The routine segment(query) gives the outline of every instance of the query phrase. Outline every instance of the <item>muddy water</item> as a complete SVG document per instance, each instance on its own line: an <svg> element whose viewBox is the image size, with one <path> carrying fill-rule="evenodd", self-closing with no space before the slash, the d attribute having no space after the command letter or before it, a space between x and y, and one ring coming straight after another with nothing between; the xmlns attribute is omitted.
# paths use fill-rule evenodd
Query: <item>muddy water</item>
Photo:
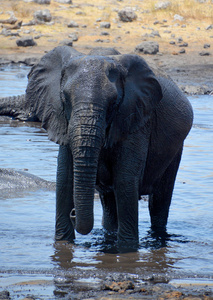
<svg viewBox="0 0 213 300"><path fill-rule="evenodd" d="M95 225L93 231L87 236L76 235L75 244L59 243L54 243L55 193L51 191L38 190L25 192L21 191L8 195L0 195L0 287L4 288L10 284L22 281L41 279L50 281L54 276L59 283L66 281L64 276L82 276L85 285L88 280L97 283L100 277L115 273L128 273L143 279L156 275L170 278L197 277L211 281L213 266L213 206L212 202L213 190L213 97L209 96L189 97L194 109L195 117L193 128L185 143L183 156L175 186L168 224L168 236L164 239L156 239L149 233L150 223L148 212L148 203L143 200L139 202L140 216L139 228L140 236L140 248L137 253L119 254L114 252L114 245L106 245L101 225L102 211L99 199L95 198ZM0 168L13 168L17 170L24 170L48 180L55 181L58 146L48 140L45 132L37 124L10 122L3 121L0 125L0 143L1 147L0 158ZM0 71L0 96L6 96L24 93L27 81L26 75L29 68L20 67L3 67ZM52 293L52 287L46 289L44 294Z"/></svg>

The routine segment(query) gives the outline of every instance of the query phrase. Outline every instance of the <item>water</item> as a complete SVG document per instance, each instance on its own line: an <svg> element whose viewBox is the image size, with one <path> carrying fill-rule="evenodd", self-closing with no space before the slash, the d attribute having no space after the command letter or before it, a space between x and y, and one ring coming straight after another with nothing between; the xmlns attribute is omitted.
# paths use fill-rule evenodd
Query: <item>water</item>
<svg viewBox="0 0 213 300"><path fill-rule="evenodd" d="M150 221L148 211L148 203L141 200L139 204L140 214L139 228L140 236L140 248L138 252L125 254L107 253L101 226L102 208L97 196L95 200L95 223L93 231L87 237L77 234L75 245L64 243L54 243L55 192L41 190L30 192L20 192L9 198L0 197L0 286L4 287L10 283L24 281L26 276L29 279L41 278L52 279L52 275L56 276L78 272L87 276L95 273L97 277L100 272L125 272L144 278L153 274L158 274L172 278L187 277L212 278L213 255L213 220L212 216L213 208L212 196L213 192L213 169L212 165L213 157L213 97L209 96L189 97L193 106L195 116L193 128L186 140L182 159L175 186L168 224L168 237L164 240L155 241L149 232ZM4 168L13 168L19 170L27 170L31 173L48 180L55 181L58 146L48 140L45 132L37 124L21 123L13 122L0 123L1 146L0 159L0 166ZM28 68L24 67L5 67L0 70L0 96L6 96L23 93L26 87Z"/></svg>

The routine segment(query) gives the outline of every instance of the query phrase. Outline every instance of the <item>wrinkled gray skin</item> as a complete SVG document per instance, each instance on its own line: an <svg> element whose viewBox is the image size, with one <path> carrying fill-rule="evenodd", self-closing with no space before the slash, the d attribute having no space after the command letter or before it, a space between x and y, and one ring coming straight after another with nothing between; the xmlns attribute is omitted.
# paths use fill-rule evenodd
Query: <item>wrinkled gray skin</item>
<svg viewBox="0 0 213 300"><path fill-rule="evenodd" d="M0 193L1 197L9 196L9 197L16 193L16 192L42 189L53 190L55 189L55 183L47 181L43 179L24 171L17 171L12 169L8 169L0 168Z"/></svg>
<svg viewBox="0 0 213 300"><path fill-rule="evenodd" d="M99 192L103 208L103 227L109 231L117 231L118 243L120 247L137 247L138 239L138 201L141 195L149 195L149 207L152 229L157 232L165 229L175 180L182 153L183 143L192 125L193 115L191 105L185 96L173 82L165 77L155 75L143 59L136 55L120 55L117 51L110 49L99 49L87 56L65 46L56 48L44 56L39 63L32 68L30 73L25 102L27 106L25 110L27 117L33 120L38 118L46 130L51 140L60 144L58 162L56 196L56 240L67 240L71 241L75 238L74 227L80 234L87 234L93 229L93 208L95 187Z"/></svg>

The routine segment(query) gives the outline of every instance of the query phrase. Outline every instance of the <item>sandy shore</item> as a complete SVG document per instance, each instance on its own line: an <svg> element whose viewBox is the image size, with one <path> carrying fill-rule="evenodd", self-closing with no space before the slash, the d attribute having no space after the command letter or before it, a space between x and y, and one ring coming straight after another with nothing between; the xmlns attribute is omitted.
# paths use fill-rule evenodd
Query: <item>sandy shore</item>
<svg viewBox="0 0 213 300"><path fill-rule="evenodd" d="M185 93L190 95L197 94L201 95L213 93L213 82L212 78L213 70L213 56L201 56L196 52L188 54L181 55L165 54L161 53L154 55L141 55L151 66L155 66L170 76ZM13 52L12 51L9 53L0 49L0 65L8 64L13 63L18 64L23 63L27 65L31 65L37 62L44 54L47 50L36 49L35 47L30 49L25 49L21 51ZM80 52L87 54L89 50L94 47L78 47L77 45L73 47ZM124 50L117 47L114 47L118 50L123 54L130 53L137 54L133 51L128 52Z"/></svg>
<svg viewBox="0 0 213 300"><path fill-rule="evenodd" d="M14 1L7 0L2 2L0 10L0 41L0 65L12 62L16 63L23 62L31 65L47 52L59 45L69 42L77 50L86 54L94 47L114 47L123 54L128 53L135 53L136 46L145 41L158 43L159 51L154 55L139 53L147 62L155 65L168 74L180 87L186 94L211 94L213 90L213 82L212 78L213 68L213 54L212 50L213 32L212 18L213 8L208 1L189 1L180 5L177 0L160 2L171 3L164 9L156 9L156 3L161 1L122 1L108 0L86 1L82 0L72 1L54 0L50 1L38 0L26 0ZM137 18L129 22L123 22L119 17L119 12L127 7L128 5ZM17 39L29 36L35 41L36 45L28 47L17 46ZM39 21L34 15L40 11L46 11L46 19ZM1 21L17 19L16 24L8 24ZM45 5L41 2L51 3ZM19 27L19 22L23 23Z"/></svg>
<svg viewBox="0 0 213 300"><path fill-rule="evenodd" d="M155 279L153 278L143 281L131 278L131 275L111 274L112 280L105 280L98 277L95 273L89 278L76 278L73 274L68 277L60 276L55 276L54 278L46 276L32 275L24 275L15 276L7 275L8 284L3 291L0 291L0 299L6 299L4 300L15 299L29 300L42 299L73 299L96 300L127 299L153 299L164 300L168 299L191 300L213 300L213 284L211 281L203 279L178 279L167 282L161 278Z"/></svg>

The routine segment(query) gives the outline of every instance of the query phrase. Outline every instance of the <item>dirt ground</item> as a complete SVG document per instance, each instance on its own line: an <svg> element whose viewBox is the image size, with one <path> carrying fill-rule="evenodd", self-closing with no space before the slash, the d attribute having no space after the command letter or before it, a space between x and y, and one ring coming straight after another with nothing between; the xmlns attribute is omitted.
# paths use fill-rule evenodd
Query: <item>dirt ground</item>
<svg viewBox="0 0 213 300"><path fill-rule="evenodd" d="M135 53L136 46L144 41L153 41L159 43L159 52L155 55L146 55L142 53L137 53L145 58L147 62L155 65L165 72L188 94L211 94L213 87L212 75L213 67L212 45L213 37L213 4L209 1L179 1L175 0L169 1L171 5L164 9L156 9L156 3L161 2L152 0L148 1L126 0L119 1L109 0L86 1L82 0L75 1L71 4L64 4L52 0L49 5L40 4L27 0L6 0L1 3L0 14L0 24L2 31L0 38L0 64L11 62L17 62L32 63L47 52L67 40L72 41L74 35L78 37L73 42L73 47L80 52L87 53L94 47L114 47L123 54L128 53ZM51 15L51 21L40 24L29 25L31 21L35 19L34 13L40 10L48 10ZM117 13L126 7L130 7L138 17L131 22L122 22ZM37 45L32 47L17 47L16 40L27 35L33 38ZM11 15L17 19L15 24L3 23L7 20L11 19ZM75 21L74 27L68 27L71 21ZM20 28L15 25L22 21ZM184 49L185 53L180 53Z"/></svg>

